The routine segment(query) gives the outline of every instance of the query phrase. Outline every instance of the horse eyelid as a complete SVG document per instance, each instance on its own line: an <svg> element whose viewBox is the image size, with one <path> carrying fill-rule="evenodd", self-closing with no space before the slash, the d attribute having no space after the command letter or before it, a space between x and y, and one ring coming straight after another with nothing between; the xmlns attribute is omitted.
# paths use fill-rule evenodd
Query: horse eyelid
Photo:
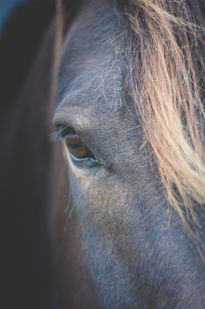
<svg viewBox="0 0 205 309"><path fill-rule="evenodd" d="M66 134L65 130L66 132L67 130L67 134L71 134L75 133L75 130L71 127L70 126L56 125L56 129L55 130L51 135L51 139L52 141L65 138Z"/></svg>

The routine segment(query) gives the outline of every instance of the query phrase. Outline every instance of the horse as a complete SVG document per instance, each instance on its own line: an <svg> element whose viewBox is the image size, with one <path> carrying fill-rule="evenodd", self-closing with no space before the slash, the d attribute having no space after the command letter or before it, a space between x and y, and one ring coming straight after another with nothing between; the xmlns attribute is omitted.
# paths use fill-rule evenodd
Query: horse
<svg viewBox="0 0 205 309"><path fill-rule="evenodd" d="M202 0L191 1L137 0L124 1L118 0L78 0L75 5L70 1L59 2L58 11L61 42L57 80L57 99L54 120L56 129L53 136L61 145L68 182L59 193L68 203L63 207L56 205L54 212L54 247L57 293L60 308L116 308L205 308L205 280L204 247L205 226L203 217L205 200L204 132L204 87L205 7Z"/></svg>
<svg viewBox="0 0 205 309"><path fill-rule="evenodd" d="M19 51L17 60L13 55L15 48L7 48L3 39L0 51L2 84L1 119L1 184L2 225L5 238L2 249L7 307L12 307L13 303L24 308L205 308L204 224L203 215L205 201L204 160L204 25L205 7L202 0L191 1L137 0L77 0L75 4L68 0L57 1L57 17L49 1L35 1L25 15L30 27L20 29L22 41L15 44ZM40 9L42 13L37 38L34 26ZM13 75L14 66L9 66L11 59L15 62L18 76ZM29 44L25 45L27 29L31 30ZM12 55L5 61L8 49ZM56 106L54 111L55 91L57 91ZM56 129L52 128L51 122L52 116ZM35 4L39 8L33 16ZM24 63L25 48L28 57ZM8 91L8 85L14 92Z"/></svg>

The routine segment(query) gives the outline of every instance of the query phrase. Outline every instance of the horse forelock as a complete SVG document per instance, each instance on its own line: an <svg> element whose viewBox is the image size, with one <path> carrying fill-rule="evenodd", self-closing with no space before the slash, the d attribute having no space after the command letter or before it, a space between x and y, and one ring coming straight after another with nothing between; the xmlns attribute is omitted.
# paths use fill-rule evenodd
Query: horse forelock
<svg viewBox="0 0 205 309"><path fill-rule="evenodd" d="M126 66L125 71L125 87L135 104L139 118L147 140L151 146L157 165L162 184L168 200L180 217L185 228L198 243L198 237L190 226L197 225L197 216L194 209L196 205L203 211L203 204L205 204L205 157L203 147L203 138L205 122L204 101L204 85L205 61L204 57L205 45L205 27L202 2L198 1L192 3L187 0L175 1L153 0L133 0L122 4L123 16L125 16L129 26L125 49ZM199 241L201 246L203 242Z"/></svg>

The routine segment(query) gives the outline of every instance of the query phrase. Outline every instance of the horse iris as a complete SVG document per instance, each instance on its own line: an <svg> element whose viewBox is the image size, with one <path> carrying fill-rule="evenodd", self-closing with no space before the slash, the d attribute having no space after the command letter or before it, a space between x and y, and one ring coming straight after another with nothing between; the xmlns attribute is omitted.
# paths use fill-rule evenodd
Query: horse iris
<svg viewBox="0 0 205 309"><path fill-rule="evenodd" d="M65 144L69 152L75 157L79 159L90 158L95 159L93 154L92 153L86 146L82 141L80 137L75 133L74 134L70 134L65 137Z"/></svg>

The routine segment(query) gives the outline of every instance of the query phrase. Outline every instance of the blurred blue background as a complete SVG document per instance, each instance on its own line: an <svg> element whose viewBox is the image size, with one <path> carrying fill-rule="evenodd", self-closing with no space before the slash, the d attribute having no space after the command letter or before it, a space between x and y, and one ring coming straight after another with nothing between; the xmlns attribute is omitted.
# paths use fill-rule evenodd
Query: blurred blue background
<svg viewBox="0 0 205 309"><path fill-rule="evenodd" d="M30 0L0 0L0 32L1 34L4 25L7 19L15 8L19 5L23 4L21 3L32 1Z"/></svg>

